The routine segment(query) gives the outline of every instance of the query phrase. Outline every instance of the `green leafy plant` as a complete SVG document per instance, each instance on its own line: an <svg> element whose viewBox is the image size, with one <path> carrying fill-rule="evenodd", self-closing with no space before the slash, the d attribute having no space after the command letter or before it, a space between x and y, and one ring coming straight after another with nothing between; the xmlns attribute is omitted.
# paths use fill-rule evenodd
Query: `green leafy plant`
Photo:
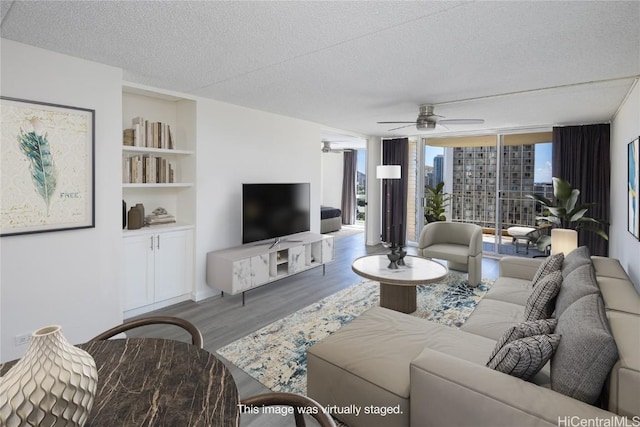
<svg viewBox="0 0 640 427"><path fill-rule="evenodd" d="M594 232L606 240L609 240L607 235L598 225L607 225L607 222L585 216L586 212L590 207L595 206L595 203L591 203L576 205L580 194L579 189L574 189L569 182L560 178L552 177L553 182L554 200L550 200L542 196L535 194L531 194L526 196L541 204L543 208L542 215L535 218L539 223L551 225L551 227L577 230L582 229L588 230ZM549 235L543 235L536 242L539 249L544 250L551 244L551 238Z"/></svg>
<svg viewBox="0 0 640 427"><path fill-rule="evenodd" d="M434 187L427 186L427 191L425 195L425 200L424 215L427 223L439 221L446 221L446 218L444 214L446 207L450 204L451 195L444 193L443 194L444 182L439 182L434 189Z"/></svg>

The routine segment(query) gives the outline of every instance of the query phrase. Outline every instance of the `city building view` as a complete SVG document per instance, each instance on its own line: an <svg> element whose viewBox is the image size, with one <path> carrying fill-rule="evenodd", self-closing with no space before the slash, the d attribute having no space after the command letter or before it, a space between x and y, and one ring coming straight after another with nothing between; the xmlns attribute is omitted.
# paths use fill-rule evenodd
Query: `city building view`
<svg viewBox="0 0 640 427"><path fill-rule="evenodd" d="M455 147L446 149L452 157L453 181L445 186L451 197L449 220L474 223L486 229L494 229L497 222L503 231L512 226L536 226L536 218L540 213L540 207L531 199L525 196L529 194L539 194L550 199L554 195L551 180L551 143L524 145L506 145L502 147L500 167L498 169L498 154L496 146ZM440 147L428 147L425 151L425 186L434 187L444 179L445 149Z"/></svg>

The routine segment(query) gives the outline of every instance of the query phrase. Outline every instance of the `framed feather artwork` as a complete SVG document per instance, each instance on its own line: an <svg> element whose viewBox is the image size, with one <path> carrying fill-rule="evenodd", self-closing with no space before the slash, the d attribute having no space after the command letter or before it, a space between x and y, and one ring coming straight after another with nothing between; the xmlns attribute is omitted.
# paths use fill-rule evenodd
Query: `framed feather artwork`
<svg viewBox="0 0 640 427"><path fill-rule="evenodd" d="M5 97L0 97L0 213L0 235L5 236L95 227L94 166L95 132L95 110Z"/></svg>

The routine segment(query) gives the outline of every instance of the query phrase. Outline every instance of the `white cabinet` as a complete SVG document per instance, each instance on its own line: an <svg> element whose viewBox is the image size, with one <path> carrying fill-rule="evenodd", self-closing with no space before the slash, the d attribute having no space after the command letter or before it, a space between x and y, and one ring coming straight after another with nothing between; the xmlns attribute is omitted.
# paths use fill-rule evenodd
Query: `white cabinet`
<svg viewBox="0 0 640 427"><path fill-rule="evenodd" d="M230 294L244 293L248 290L303 271L326 264L334 259L334 252L333 237L312 233L302 233L289 236L276 246L249 244L223 250L209 252L207 256L207 283L212 287Z"/></svg>
<svg viewBox="0 0 640 427"><path fill-rule="evenodd" d="M122 287L123 308L126 318L163 307L189 298L192 288L193 238L191 229L182 229L163 231L152 229L143 229L138 231L126 233L123 239L123 274Z"/></svg>

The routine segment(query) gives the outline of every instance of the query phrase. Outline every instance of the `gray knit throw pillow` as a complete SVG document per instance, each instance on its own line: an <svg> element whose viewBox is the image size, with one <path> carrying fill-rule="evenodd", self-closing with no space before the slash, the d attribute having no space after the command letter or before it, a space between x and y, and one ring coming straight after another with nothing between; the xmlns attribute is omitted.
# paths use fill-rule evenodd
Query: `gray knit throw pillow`
<svg viewBox="0 0 640 427"><path fill-rule="evenodd" d="M549 318L553 312L555 307L555 299L560 289L562 281L562 275L561 271L556 271L547 275L540 280L538 284L534 287L525 304L524 321L531 321Z"/></svg>
<svg viewBox="0 0 640 427"><path fill-rule="evenodd" d="M551 362L551 386L552 390L591 404L595 403L600 395L608 375L619 357L617 347L609 327L602 297L599 293L584 296L569 306L558 319L555 333L562 335L562 340Z"/></svg>
<svg viewBox="0 0 640 427"><path fill-rule="evenodd" d="M557 334L549 334L547 335L537 335L516 340L511 342L502 348L498 353L487 365L490 368L526 380L530 380L547 362L553 355L562 337Z"/></svg>

